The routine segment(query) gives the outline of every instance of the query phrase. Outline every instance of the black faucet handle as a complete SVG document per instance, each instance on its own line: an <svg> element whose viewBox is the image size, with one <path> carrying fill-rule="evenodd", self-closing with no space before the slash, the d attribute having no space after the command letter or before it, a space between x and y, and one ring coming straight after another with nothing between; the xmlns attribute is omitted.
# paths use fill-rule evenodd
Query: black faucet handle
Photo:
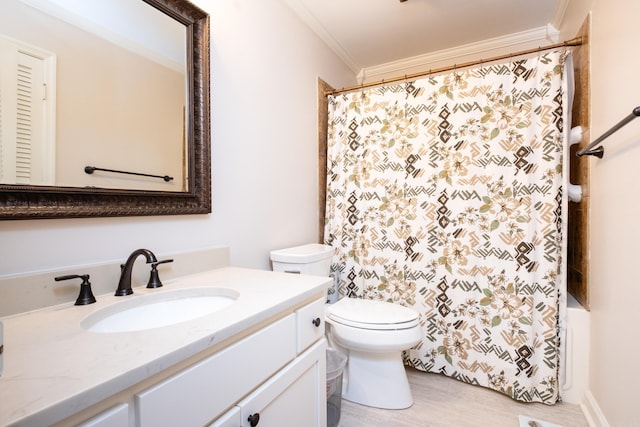
<svg viewBox="0 0 640 427"><path fill-rule="evenodd" d="M159 274L156 267L160 264L169 263L173 262L173 258L160 261L152 262L151 267L150 277L146 287L149 288L158 288L163 286L161 281L159 277Z"/></svg>
<svg viewBox="0 0 640 427"><path fill-rule="evenodd" d="M80 286L80 292L78 297L74 305L86 305L91 304L97 302L92 292L91 288L91 284L89 281L90 276L87 274L83 275L69 275L59 276L54 278L55 281L59 281L68 280L72 279L79 278L83 280Z"/></svg>

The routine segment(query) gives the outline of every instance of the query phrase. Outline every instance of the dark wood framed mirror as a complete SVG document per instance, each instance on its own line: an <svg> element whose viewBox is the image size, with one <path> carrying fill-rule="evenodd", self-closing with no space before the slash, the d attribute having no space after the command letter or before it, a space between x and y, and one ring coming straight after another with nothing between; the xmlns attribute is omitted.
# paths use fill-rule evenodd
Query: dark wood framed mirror
<svg viewBox="0 0 640 427"><path fill-rule="evenodd" d="M186 30L186 104L184 110L184 138L186 142L184 152L186 182L183 191L163 191L130 189L35 185L0 184L0 219L29 219L166 215L202 214L211 212L211 174L209 68L209 15L186 0L137 0L145 3L185 26Z"/></svg>

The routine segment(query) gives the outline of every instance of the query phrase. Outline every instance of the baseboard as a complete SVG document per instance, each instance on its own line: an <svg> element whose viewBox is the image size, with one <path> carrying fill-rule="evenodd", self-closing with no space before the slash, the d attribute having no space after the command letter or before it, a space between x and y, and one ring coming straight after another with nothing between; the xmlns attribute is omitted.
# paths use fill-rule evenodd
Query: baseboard
<svg viewBox="0 0 640 427"><path fill-rule="evenodd" d="M590 427L610 427L595 398L589 390L587 390L584 395L584 399L582 404L580 405L587 422Z"/></svg>

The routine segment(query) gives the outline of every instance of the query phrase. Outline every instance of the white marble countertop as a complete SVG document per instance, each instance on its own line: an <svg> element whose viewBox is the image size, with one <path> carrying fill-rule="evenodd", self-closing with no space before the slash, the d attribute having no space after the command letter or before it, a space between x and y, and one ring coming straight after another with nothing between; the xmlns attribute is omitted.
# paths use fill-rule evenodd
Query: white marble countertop
<svg viewBox="0 0 640 427"><path fill-rule="evenodd" d="M324 292L330 278L296 275L266 271L227 267L168 281L159 289L134 288L134 294L123 297L108 295L97 296L97 303L85 306L75 306L71 303L3 318L4 330L4 369L0 378L0 425L49 425L88 407L223 341L227 340L260 323ZM190 321L155 329L110 334L89 332L81 328L80 323L87 315L110 305L147 294L195 287L225 287L237 290L240 296L234 304L217 312Z"/></svg>

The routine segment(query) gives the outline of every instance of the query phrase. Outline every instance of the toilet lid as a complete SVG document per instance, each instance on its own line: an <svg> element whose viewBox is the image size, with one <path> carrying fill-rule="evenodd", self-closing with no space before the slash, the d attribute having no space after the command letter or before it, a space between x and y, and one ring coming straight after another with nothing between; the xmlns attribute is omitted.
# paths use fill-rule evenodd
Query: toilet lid
<svg viewBox="0 0 640 427"><path fill-rule="evenodd" d="M350 298L342 298L341 300L332 305L327 306L326 314L329 319L335 322L350 326L366 329L384 330L407 329L418 325L418 314L415 310L396 304L379 301Z"/></svg>

